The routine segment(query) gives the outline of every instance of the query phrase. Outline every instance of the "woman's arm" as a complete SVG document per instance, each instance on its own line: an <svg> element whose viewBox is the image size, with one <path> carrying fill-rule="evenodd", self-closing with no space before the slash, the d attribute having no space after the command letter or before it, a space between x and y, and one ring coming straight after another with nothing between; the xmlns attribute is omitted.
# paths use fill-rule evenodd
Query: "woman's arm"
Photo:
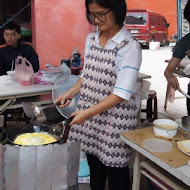
<svg viewBox="0 0 190 190"><path fill-rule="evenodd" d="M76 124L80 124L84 122L87 118L95 116L95 115L107 110L113 107L119 103L123 101L123 99L116 95L112 94L110 95L100 102L92 107L89 108L84 110L79 110L73 113L72 112L72 116L76 116L70 124L71 125Z"/></svg>
<svg viewBox="0 0 190 190"><path fill-rule="evenodd" d="M164 72L164 74L168 82L173 88L177 90L178 88L179 90L179 84L177 79L175 75L174 74L177 67L181 61L181 59L173 57L172 58L171 60L170 60L168 65Z"/></svg>

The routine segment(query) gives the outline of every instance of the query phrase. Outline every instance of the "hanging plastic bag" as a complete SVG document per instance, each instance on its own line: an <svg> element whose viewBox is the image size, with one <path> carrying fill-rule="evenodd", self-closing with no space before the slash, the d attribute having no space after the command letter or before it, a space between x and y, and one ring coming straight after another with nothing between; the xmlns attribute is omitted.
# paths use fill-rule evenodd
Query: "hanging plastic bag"
<svg viewBox="0 0 190 190"><path fill-rule="evenodd" d="M32 64L25 58L21 57L23 56L18 56L15 61L15 81L20 84L24 86L32 85L34 82L34 72Z"/></svg>

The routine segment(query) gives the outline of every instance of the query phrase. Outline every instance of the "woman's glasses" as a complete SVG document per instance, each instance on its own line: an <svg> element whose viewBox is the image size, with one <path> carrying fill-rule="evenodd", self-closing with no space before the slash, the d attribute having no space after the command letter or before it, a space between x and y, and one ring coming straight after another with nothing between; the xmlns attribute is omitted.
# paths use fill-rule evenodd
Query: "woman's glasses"
<svg viewBox="0 0 190 190"><path fill-rule="evenodd" d="M105 22L107 20L106 15L112 10L109 10L105 13L90 13L89 11L88 15L91 22L94 23L95 22L95 18L96 18L101 22Z"/></svg>

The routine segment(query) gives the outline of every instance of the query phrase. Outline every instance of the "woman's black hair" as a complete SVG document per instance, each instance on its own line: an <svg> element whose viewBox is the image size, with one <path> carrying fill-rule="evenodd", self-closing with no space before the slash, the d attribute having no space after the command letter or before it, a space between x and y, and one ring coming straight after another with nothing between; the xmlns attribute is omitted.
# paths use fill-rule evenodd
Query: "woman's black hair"
<svg viewBox="0 0 190 190"><path fill-rule="evenodd" d="M127 9L126 1L124 0L85 0L86 11L86 15L87 19L90 24L95 24L93 23L92 23L89 17L89 12L90 14L89 8L89 4L94 3L95 3L102 7L110 9L112 11L115 18L117 24L121 26L123 25L126 15Z"/></svg>
<svg viewBox="0 0 190 190"><path fill-rule="evenodd" d="M184 17L190 24L190 0L188 0L188 1L185 7L184 12Z"/></svg>

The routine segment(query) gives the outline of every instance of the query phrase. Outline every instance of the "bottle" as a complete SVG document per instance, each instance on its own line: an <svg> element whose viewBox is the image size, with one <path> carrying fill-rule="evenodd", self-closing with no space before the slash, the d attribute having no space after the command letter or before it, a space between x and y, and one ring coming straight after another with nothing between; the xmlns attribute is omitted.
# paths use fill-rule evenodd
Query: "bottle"
<svg viewBox="0 0 190 190"><path fill-rule="evenodd" d="M73 54L73 58L72 67L78 68L79 67L80 67L81 62L80 53L76 52L78 53Z"/></svg>
<svg viewBox="0 0 190 190"><path fill-rule="evenodd" d="M77 53L78 53L77 47L74 47L70 57L70 68L71 68L73 64L74 56L73 55Z"/></svg>
<svg viewBox="0 0 190 190"><path fill-rule="evenodd" d="M80 68L81 60L80 56L81 56L76 47L73 49L73 51L71 55L71 59L70 63L71 73L75 75L79 75L80 73Z"/></svg>

